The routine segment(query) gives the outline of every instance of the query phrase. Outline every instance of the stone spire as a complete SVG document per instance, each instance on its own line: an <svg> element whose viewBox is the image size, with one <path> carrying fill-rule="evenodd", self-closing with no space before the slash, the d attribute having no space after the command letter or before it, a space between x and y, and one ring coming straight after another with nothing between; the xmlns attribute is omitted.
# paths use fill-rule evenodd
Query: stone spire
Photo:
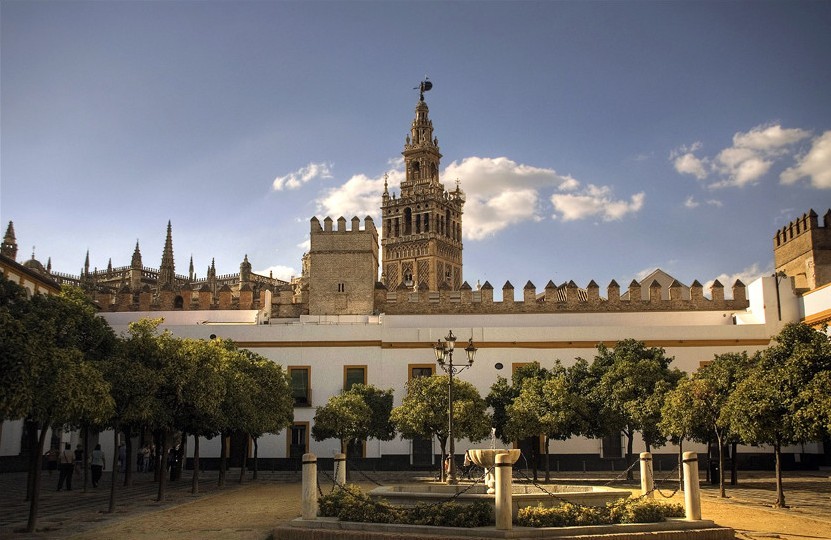
<svg viewBox="0 0 831 540"><path fill-rule="evenodd" d="M248 283L250 281L252 269L252 266L248 260L246 253L244 259L240 266L240 284Z"/></svg>
<svg viewBox="0 0 831 540"><path fill-rule="evenodd" d="M18 247L16 240L15 233L12 220L10 221L3 239L2 246L0 246L0 253L16 261Z"/></svg>
<svg viewBox="0 0 831 540"><path fill-rule="evenodd" d="M158 284L160 288L167 286L173 286L175 277L175 267L173 255L172 240L172 231L171 222L168 221L166 238L159 273L159 280Z"/></svg>
<svg viewBox="0 0 831 540"><path fill-rule="evenodd" d="M133 255L131 261L131 269L142 269L142 261L139 244L139 241L137 240Z"/></svg>
<svg viewBox="0 0 831 540"><path fill-rule="evenodd" d="M189 281L192 281L191 282L195 280L195 273L193 260L193 256L191 255L190 259L189 268Z"/></svg>

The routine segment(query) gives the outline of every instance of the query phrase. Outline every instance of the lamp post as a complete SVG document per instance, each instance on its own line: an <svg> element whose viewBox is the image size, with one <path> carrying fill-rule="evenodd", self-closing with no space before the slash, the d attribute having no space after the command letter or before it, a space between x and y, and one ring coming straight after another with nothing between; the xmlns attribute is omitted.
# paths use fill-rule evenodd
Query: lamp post
<svg viewBox="0 0 831 540"><path fill-rule="evenodd" d="M449 451L450 463L447 480L447 484L457 484L455 458L455 447L453 425L453 380L455 375L472 366L477 348L473 345L472 338L469 339L468 345L464 350L467 356L467 364L459 366L453 364L453 354L455 346L456 338L450 330L443 343L439 338L434 348L435 356L440 368L449 375L448 396L448 417Z"/></svg>

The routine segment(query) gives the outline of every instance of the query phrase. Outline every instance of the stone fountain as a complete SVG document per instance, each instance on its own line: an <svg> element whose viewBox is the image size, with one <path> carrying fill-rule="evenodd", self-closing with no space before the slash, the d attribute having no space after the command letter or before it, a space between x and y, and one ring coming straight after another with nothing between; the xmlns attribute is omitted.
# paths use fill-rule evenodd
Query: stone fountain
<svg viewBox="0 0 831 540"><path fill-rule="evenodd" d="M495 494L495 478L494 467L497 454L508 454L512 466L519 458L521 454L520 449L498 449L492 448L490 449L470 449L468 452L472 461L478 466L485 469L485 483L487 487L487 494Z"/></svg>

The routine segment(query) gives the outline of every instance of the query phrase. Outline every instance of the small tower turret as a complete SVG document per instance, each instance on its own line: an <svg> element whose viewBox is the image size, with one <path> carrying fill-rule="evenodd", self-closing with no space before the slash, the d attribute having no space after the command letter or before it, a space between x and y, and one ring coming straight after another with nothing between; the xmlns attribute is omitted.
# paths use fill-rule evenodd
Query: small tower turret
<svg viewBox="0 0 831 540"><path fill-rule="evenodd" d="M0 247L0 253L5 256L13 260L16 260L18 247L16 240L15 233L12 220L9 223L3 239L2 245Z"/></svg>
<svg viewBox="0 0 831 540"><path fill-rule="evenodd" d="M172 244L172 231L171 222L168 220L166 238L159 273L159 288L167 286L171 287L174 285L175 275L175 267Z"/></svg>

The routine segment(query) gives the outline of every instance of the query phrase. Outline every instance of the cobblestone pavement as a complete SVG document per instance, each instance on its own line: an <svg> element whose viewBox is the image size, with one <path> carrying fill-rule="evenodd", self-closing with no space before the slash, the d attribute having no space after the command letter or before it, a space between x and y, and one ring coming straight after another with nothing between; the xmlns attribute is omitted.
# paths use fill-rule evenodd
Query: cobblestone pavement
<svg viewBox="0 0 831 540"><path fill-rule="evenodd" d="M44 471L41 480L41 492L37 533L28 535L19 533L26 525L30 505L25 500L25 473L0 474L0 538L68 538L75 534L114 524L121 520L185 504L220 493L228 495L239 489L239 469L229 471L224 489L217 488L218 472L205 472L200 475L200 494L191 496L191 471L186 471L181 480L168 483L165 502L156 502L157 487L152 474L135 473L133 487L117 486L116 511L112 514L106 513L109 502L110 475L106 473L98 488L88 487L84 492L81 480L74 479L72 491L56 492L57 474L50 476ZM784 488L790 514L797 514L809 519L831 524L831 478L828 471L785 472ZM703 499L759 511L761 520L775 500L775 485L772 473L740 472L738 486L727 486L728 500L718 499L718 487L700 480ZM625 484L609 473L555 473L551 483L572 483L611 484L621 487L637 488L637 484ZM405 472L356 474L353 470L352 481L386 483L433 480L429 474ZM257 483L296 483L300 481L300 473L260 471ZM660 489L667 495L678 487L671 473L656 474ZM322 473L319 480L324 490L328 492L330 479ZM245 484L251 482L250 471ZM301 504L297 501L298 514ZM813 536L812 540L825 537Z"/></svg>
<svg viewBox="0 0 831 540"><path fill-rule="evenodd" d="M165 502L157 502L158 484L154 482L152 473L133 473L133 486L123 486L123 475L116 488L116 508L113 514L108 513L111 482L111 473L107 471L96 489L90 483L84 492L82 479L73 479L73 491L56 491L58 477L57 473L50 476L43 470L41 478L41 488L36 535L24 535L19 532L26 528L29 512L29 502L25 501L26 485L26 473L12 473L0 474L0 539L13 538L67 538L75 534L113 523L121 519L176 506L221 492L226 493L239 487L239 469L228 471L225 488L217 488L218 472L203 472L200 476L198 495L191 495L191 471L186 471L180 480L166 483ZM259 471L257 482L299 482L300 473ZM251 472L245 481L250 482Z"/></svg>

